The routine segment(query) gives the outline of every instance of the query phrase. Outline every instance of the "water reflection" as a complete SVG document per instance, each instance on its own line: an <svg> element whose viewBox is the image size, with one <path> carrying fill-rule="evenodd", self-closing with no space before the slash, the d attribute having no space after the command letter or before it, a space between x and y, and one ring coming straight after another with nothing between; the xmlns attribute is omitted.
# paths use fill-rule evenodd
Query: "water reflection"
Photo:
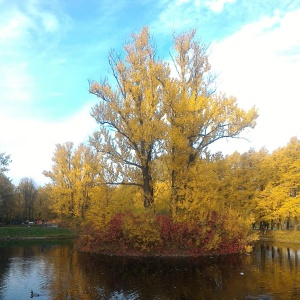
<svg viewBox="0 0 300 300"><path fill-rule="evenodd" d="M300 299L299 256L299 249L294 247L290 248L283 245L273 245L265 243L257 244L253 253L248 256L235 255L219 257L207 257L200 259L173 258L131 259L95 256L77 252L72 242L66 242L62 244L55 242L39 242L32 245L13 245L9 244L4 247L0 247L0 299L30 299L31 290L40 294L38 299L183 299Z"/></svg>

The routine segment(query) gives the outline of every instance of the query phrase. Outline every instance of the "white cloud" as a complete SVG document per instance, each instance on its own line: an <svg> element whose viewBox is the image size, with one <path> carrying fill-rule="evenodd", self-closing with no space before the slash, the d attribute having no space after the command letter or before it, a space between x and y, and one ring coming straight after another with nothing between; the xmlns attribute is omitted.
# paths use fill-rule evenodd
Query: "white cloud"
<svg viewBox="0 0 300 300"><path fill-rule="evenodd" d="M36 30L39 31L41 30L40 26L40 22L43 26L42 27L45 32L49 33L53 33L59 31L61 26L60 22L57 17L57 16L42 8L38 5L38 2L33 1L29 1L27 8L28 13L34 21Z"/></svg>
<svg viewBox="0 0 300 300"><path fill-rule="evenodd" d="M188 29L195 27L195 16L199 13L200 9L200 0L179 0L175 1L163 1L163 9L156 20L151 25L151 33L153 30L155 37L161 34L165 34L169 36L173 31L180 31Z"/></svg>
<svg viewBox="0 0 300 300"><path fill-rule="evenodd" d="M297 107L298 88L300 75L300 37L297 33L297 28L300 28L300 10L281 15L277 13L271 18L265 18L257 22L242 27L240 31L212 46L213 51L211 57L212 65L220 74L220 89L237 97L241 106L247 108L255 104L258 109L259 115L257 127L251 132L250 139L254 142L249 145L258 148L266 146L268 150L273 150L286 144L291 137L299 134L299 127L296 123L299 114Z"/></svg>
<svg viewBox="0 0 300 300"><path fill-rule="evenodd" d="M82 142L87 141L88 136L92 134L97 128L96 122L89 114L92 104L88 104L76 114L58 122L54 122L39 120L33 120L26 118L14 118L12 115L8 116L0 114L0 128L5 128L0 131L0 150L5 152L11 155L12 162L10 165L10 169L8 176L14 179L16 185L20 179L24 177L31 177L36 180L40 185L48 180L42 174L42 170L50 170L52 164L51 159L55 148L55 144L60 143L64 143L70 141L77 145Z"/></svg>
<svg viewBox="0 0 300 300"><path fill-rule="evenodd" d="M22 177L33 177L40 185L47 179L41 174L44 169L51 170L51 159L56 143L64 143L70 140L76 144L85 141L95 126L95 122L89 114L90 104L76 114L63 120L55 122L34 118L32 110L45 95L40 91L39 82L44 78L37 78L36 65L48 58L48 62L52 60L64 65L64 60L57 58L53 58L52 53L45 53L49 46L53 48L53 42L57 41L68 28L70 18L61 12L55 12L43 6L43 2L29 0L17 6L13 2L7 3L1 7L0 32L0 108L0 151L11 155L12 161L8 175L16 185ZM54 90L52 96L56 93L61 93Z"/></svg>
<svg viewBox="0 0 300 300"><path fill-rule="evenodd" d="M18 10L16 9L12 11L10 11L7 13L3 13L2 17L2 21L0 25L0 41L7 43L11 40L14 40L23 36L25 31L30 27L32 26L31 20L25 15Z"/></svg>
<svg viewBox="0 0 300 300"><path fill-rule="evenodd" d="M46 31L49 32L57 32L59 30L60 26L60 25L57 19L54 15L48 13L44 13L41 15L42 21Z"/></svg>
<svg viewBox="0 0 300 300"><path fill-rule="evenodd" d="M4 10L0 24L0 54L1 58L0 63L0 100L1 112L7 115L11 112L18 113L19 107L23 113L27 105L33 102L33 92L35 85L29 71L28 63L25 59L28 47L29 29L33 28L33 24L30 18L23 13L18 8L12 7L14 8Z"/></svg>
<svg viewBox="0 0 300 300"><path fill-rule="evenodd" d="M20 44L20 42L30 42L30 37L34 34L45 35L55 33L60 33L67 29L70 20L66 15L60 14L57 15L53 12L42 7L40 2L32 1L28 1L23 9L13 5L2 8L0 24L0 43L5 46L15 46ZM37 39L35 42L40 43Z"/></svg>
<svg viewBox="0 0 300 300"><path fill-rule="evenodd" d="M2 80L0 82L0 92L1 100L0 98L1 107L2 111L17 113L18 108L21 108L23 114L24 112L24 108L28 105L32 103L33 99L33 92L35 88L35 84L32 78L29 73L28 69L28 65L25 63L19 63L11 64L9 63L7 64L0 65L0 72Z"/></svg>
<svg viewBox="0 0 300 300"><path fill-rule="evenodd" d="M227 3L233 3L236 1L234 0L207 0L206 2L205 0L205 5L211 10L217 13L220 13L223 9L224 5Z"/></svg>
<svg viewBox="0 0 300 300"><path fill-rule="evenodd" d="M0 63L0 104L2 112L6 109L15 111L19 109L23 111L26 110L28 105L34 103L36 91L36 82L33 76L33 68L32 64L39 53L39 41L34 37L34 33L45 34L48 32L58 31L60 26L56 17L52 14L43 11L37 6L33 6L34 2L29 1L23 10L14 5L3 7L3 12L1 12L0 29L0 54L1 58ZM44 26L39 26L41 22Z"/></svg>

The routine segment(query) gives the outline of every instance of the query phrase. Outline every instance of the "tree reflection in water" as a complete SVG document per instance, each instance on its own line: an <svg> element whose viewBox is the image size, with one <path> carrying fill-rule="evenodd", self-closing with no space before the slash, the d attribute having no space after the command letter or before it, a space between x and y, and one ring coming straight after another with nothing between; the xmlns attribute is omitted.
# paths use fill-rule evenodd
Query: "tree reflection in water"
<svg viewBox="0 0 300 300"><path fill-rule="evenodd" d="M250 256L234 255L217 257L189 258L121 258L91 255L77 252L73 243L61 245L55 244L45 244L40 242L35 245L27 245L0 247L0 299L22 299L20 295L29 294L31 289L41 294L40 299L160 299L282 299L300 299L299 258L299 249L282 245L273 245L265 243L258 244ZM12 286L18 282L18 289Z"/></svg>

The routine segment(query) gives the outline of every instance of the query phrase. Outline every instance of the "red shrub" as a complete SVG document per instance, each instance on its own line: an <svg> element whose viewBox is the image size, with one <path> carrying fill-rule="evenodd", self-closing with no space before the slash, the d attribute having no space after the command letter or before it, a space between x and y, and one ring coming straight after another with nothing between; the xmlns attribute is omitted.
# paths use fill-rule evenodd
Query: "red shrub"
<svg viewBox="0 0 300 300"><path fill-rule="evenodd" d="M144 253L146 248L146 253L163 253L167 255L190 255L197 256L207 254L227 254L241 252L244 246L238 236L233 239L228 237L222 225L222 220L218 218L217 213L212 213L208 219L200 225L196 223L182 222L174 222L170 216L166 215L158 215L149 223L145 224L149 218L129 213L121 213L114 215L106 227L96 232L91 223L83 229L81 237L81 250L89 252L100 252L105 254ZM158 235L153 236L153 232L149 228L149 224L155 229Z"/></svg>

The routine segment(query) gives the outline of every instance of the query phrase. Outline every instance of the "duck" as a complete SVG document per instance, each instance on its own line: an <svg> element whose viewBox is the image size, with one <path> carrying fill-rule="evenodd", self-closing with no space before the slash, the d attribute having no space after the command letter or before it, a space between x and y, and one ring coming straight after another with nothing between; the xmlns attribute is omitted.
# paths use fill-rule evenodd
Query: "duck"
<svg viewBox="0 0 300 300"><path fill-rule="evenodd" d="M36 297L38 297L41 296L37 293L33 293L35 292L31 291L31 298Z"/></svg>

